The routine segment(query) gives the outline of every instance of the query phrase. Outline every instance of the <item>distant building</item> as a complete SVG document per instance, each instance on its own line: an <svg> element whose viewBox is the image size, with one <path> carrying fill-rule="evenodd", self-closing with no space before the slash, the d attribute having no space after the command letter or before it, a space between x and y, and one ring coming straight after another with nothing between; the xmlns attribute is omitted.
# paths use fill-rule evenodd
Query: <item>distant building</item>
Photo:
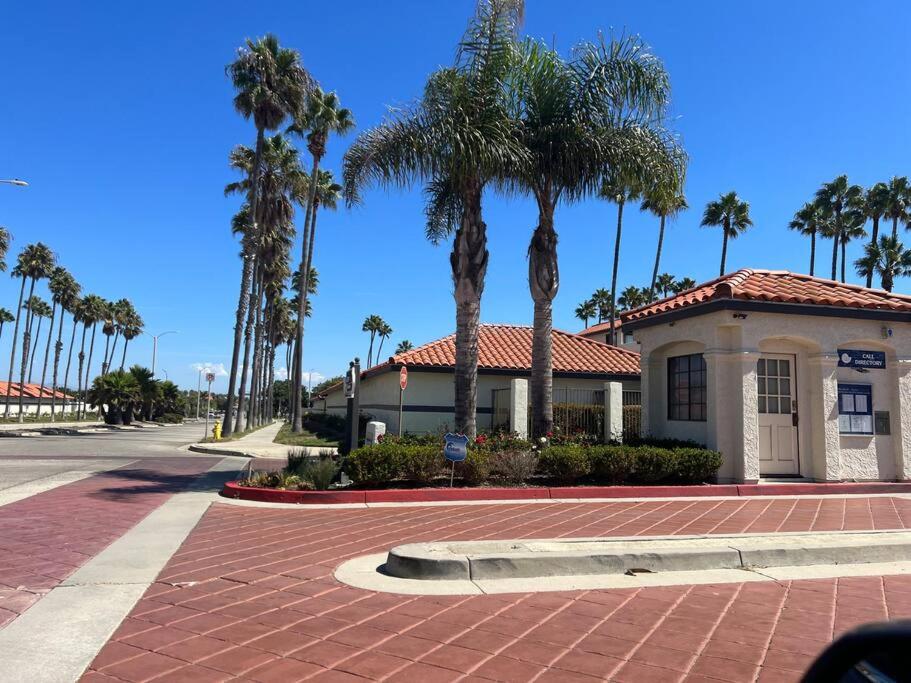
<svg viewBox="0 0 911 683"><path fill-rule="evenodd" d="M594 324L576 333L580 336L599 341L606 344L610 343L609 339L610 335L610 321L605 321L600 323ZM637 344L631 332L623 330L619 316L614 322L614 327L617 331L616 336L616 345L625 348L637 351Z"/></svg>
<svg viewBox="0 0 911 683"><path fill-rule="evenodd" d="M39 394L41 398L41 414L50 413L52 396L55 398L57 409L62 412L69 412L75 410L77 405L77 399L59 390L52 392L51 388L31 383L26 383L22 385L22 394L23 412L27 414L35 414L38 409ZM5 409L5 405L8 393L10 400L10 414L18 415L19 405L20 386L18 382L9 383L0 381L0 415Z"/></svg>

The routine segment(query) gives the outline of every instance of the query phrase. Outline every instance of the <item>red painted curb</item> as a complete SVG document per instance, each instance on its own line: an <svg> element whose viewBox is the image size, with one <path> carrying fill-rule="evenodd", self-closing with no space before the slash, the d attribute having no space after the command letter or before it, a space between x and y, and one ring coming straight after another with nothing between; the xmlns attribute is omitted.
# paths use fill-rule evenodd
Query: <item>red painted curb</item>
<svg viewBox="0 0 911 683"><path fill-rule="evenodd" d="M911 493L911 482L858 482L749 484L637 486L598 486L522 488L444 488L320 491L291 491L241 486L236 482L227 482L220 495L230 498L253 501L298 504L347 504L418 502L498 501L573 498L630 498L726 496L730 497L761 496Z"/></svg>

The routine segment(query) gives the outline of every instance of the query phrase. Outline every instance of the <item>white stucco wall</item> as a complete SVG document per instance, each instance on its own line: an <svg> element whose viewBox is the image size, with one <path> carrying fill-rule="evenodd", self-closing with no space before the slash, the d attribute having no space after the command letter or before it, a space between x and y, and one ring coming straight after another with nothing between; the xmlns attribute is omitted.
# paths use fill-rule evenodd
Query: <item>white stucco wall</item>
<svg viewBox="0 0 911 683"><path fill-rule="evenodd" d="M408 384L404 397L404 431L415 433L435 432L453 425L454 386L453 375L448 372L424 372L412 367L409 371ZM395 371L381 373L369 377L361 382L360 404L361 412L387 424L387 432L395 434L398 430L399 373ZM479 373L477 395L477 425L479 432L491 429L493 390L508 389L515 375ZM569 388L603 390L606 379L591 379L555 377L553 383L555 390ZM343 391L340 387L326 396L325 409L330 412L344 416L346 412L346 402ZM640 390L639 380L627 380L623 382L625 390ZM414 407L437 407L443 409L439 411L418 411ZM315 408L323 409L323 402L319 402Z"/></svg>
<svg viewBox="0 0 911 683"><path fill-rule="evenodd" d="M722 451L726 460L720 475L723 480L750 481L759 478L756 361L762 354L787 354L795 357L796 398L798 405L798 450L800 475L817 480L884 480L909 477L911 469L907 462L911 451L911 377L907 377L911 363L911 323L751 311L743 313L746 318L735 317L736 309L684 318L639 329L635 333L641 345L643 378L643 432L658 436L693 439ZM667 420L667 358L696 352L704 353L707 365L708 413L706 422L683 422ZM874 411L890 411L891 434L877 437L838 434L837 382L872 385ZM838 349L876 350L886 352L886 369L860 373L850 368L837 368ZM889 328L892 336L883 336Z"/></svg>

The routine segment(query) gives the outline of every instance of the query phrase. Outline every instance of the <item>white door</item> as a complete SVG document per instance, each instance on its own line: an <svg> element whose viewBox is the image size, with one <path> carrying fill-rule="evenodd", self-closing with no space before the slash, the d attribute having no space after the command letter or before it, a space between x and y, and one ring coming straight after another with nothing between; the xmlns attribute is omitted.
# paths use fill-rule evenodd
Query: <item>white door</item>
<svg viewBox="0 0 911 683"><path fill-rule="evenodd" d="M796 416L797 409L794 377L795 360L793 355L764 355L757 362L758 423L759 427L759 464L761 476L774 475L799 475Z"/></svg>

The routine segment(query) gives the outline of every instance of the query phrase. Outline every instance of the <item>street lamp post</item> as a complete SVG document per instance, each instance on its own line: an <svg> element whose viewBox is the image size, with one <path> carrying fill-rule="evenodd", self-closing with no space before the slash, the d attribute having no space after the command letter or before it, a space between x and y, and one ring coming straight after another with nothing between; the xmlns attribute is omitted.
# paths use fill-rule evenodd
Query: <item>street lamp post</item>
<svg viewBox="0 0 911 683"><path fill-rule="evenodd" d="M151 370L154 378L156 364L157 350L157 344L159 338L168 334L177 333L177 331L169 331L163 332L156 335L150 335L153 340L153 344L152 365Z"/></svg>

